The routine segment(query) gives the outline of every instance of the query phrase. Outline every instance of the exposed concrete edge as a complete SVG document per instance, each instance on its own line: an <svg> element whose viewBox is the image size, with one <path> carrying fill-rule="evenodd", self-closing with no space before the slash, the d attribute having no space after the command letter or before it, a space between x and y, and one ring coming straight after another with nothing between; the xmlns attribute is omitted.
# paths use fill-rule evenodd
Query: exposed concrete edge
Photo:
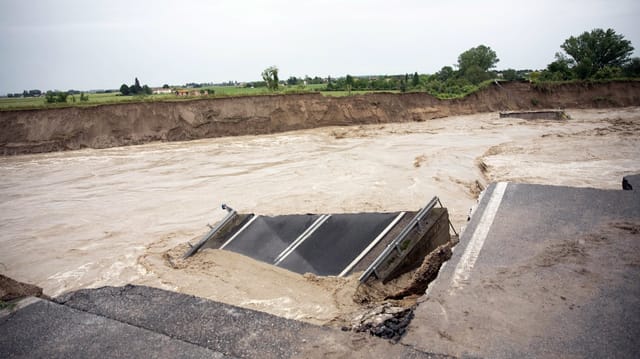
<svg viewBox="0 0 640 359"><path fill-rule="evenodd" d="M543 110L521 111L513 111L499 112L500 118L516 118L528 120L535 120L539 119L544 120L552 120L563 121L571 118L562 110L558 109L559 110Z"/></svg>

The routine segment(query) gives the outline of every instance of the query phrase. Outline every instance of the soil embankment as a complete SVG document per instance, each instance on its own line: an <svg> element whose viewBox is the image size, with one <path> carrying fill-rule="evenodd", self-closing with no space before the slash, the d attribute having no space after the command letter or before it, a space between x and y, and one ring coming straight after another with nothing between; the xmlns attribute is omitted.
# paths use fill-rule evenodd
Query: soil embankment
<svg viewBox="0 0 640 359"><path fill-rule="evenodd" d="M8 301L29 296L43 297L43 292L42 288L29 284L20 282L1 274L0 275L0 302L4 301Z"/></svg>
<svg viewBox="0 0 640 359"><path fill-rule="evenodd" d="M447 116L510 110L530 110L540 108L590 108L640 106L640 82L625 82L564 84L545 87L522 83L509 83L494 85L461 99L440 100L425 93L385 94L371 94L340 98L326 97L319 94L281 95L208 99L174 102L148 102L37 110L22 110L0 111L0 154L7 155L49 152L87 148L104 148L160 141L175 141L227 136L264 134L327 126L417 121L423 121Z"/></svg>

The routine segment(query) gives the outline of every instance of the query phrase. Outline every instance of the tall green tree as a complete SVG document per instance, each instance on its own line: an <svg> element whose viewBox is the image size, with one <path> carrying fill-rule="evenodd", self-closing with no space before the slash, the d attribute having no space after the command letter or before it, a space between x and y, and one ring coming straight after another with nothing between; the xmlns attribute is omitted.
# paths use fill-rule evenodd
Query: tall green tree
<svg viewBox="0 0 640 359"><path fill-rule="evenodd" d="M572 69L575 65L575 61L569 58L563 53L555 53L555 61L547 65L547 68L541 74L541 80L552 81L556 81L569 80L575 77Z"/></svg>
<svg viewBox="0 0 640 359"><path fill-rule="evenodd" d="M499 60L495 51L494 51L489 47L484 45L480 45L466 51L459 55L458 60L458 68L461 74L464 74L470 67L476 67L485 72L495 67Z"/></svg>
<svg viewBox="0 0 640 359"><path fill-rule="evenodd" d="M143 86L140 85L140 82L137 77L136 77L133 84L129 86L128 87L125 83L121 85L120 90L121 94L125 96L132 95L148 95L152 94L152 90L146 84Z"/></svg>
<svg viewBox="0 0 640 359"><path fill-rule="evenodd" d="M482 69L479 65L470 65L465 71L462 75L462 79L476 85L491 78L491 74L487 71Z"/></svg>
<svg viewBox="0 0 640 359"><path fill-rule="evenodd" d="M454 77L455 73L454 69L450 66L443 66L440 71L436 72L434 75L435 79L440 80L438 81L444 82Z"/></svg>
<svg viewBox="0 0 640 359"><path fill-rule="evenodd" d="M585 32L577 37L572 36L565 40L561 47L575 62L574 70L577 76L584 79L592 76L606 67L622 67L627 63L634 49L630 41L624 39L624 36L616 33L613 29L595 29L590 32Z"/></svg>
<svg viewBox="0 0 640 359"><path fill-rule="evenodd" d="M459 76L474 84L477 84L490 78L491 76L488 71L493 68L499 61L496 53L489 47L485 45L480 45L466 51L459 55L458 60L458 72Z"/></svg>
<svg viewBox="0 0 640 359"><path fill-rule="evenodd" d="M503 79L507 81L514 81L518 80L518 74L516 70L511 68L509 69L503 70L502 73Z"/></svg>
<svg viewBox="0 0 640 359"><path fill-rule="evenodd" d="M129 85L128 87L126 84L122 84L120 88L120 93L125 96L128 96L130 93Z"/></svg>
<svg viewBox="0 0 640 359"><path fill-rule="evenodd" d="M352 88L354 84L354 79L351 75L347 74L346 77L346 81L345 79L347 89L350 96Z"/></svg>
<svg viewBox="0 0 640 359"><path fill-rule="evenodd" d="M631 77L640 77L640 58L636 57L634 57L625 65L623 67L623 72L624 76Z"/></svg>
<svg viewBox="0 0 640 359"><path fill-rule="evenodd" d="M140 85L140 83L137 77L136 76L134 83L133 88L131 92L135 93L133 94L138 94L142 92L142 88Z"/></svg>
<svg viewBox="0 0 640 359"><path fill-rule="evenodd" d="M271 66L267 68L262 72L262 77L265 82L270 90L274 91L278 89L279 82L278 73L279 69L275 66Z"/></svg>
<svg viewBox="0 0 640 359"><path fill-rule="evenodd" d="M411 82L412 87L418 87L420 85L420 81L419 76L417 72L416 71L413 75L412 80L412 84Z"/></svg>

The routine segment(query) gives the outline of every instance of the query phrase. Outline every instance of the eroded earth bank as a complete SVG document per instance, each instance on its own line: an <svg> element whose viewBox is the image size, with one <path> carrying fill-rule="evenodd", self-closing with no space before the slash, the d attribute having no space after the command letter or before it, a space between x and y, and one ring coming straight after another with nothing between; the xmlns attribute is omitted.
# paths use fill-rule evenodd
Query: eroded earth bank
<svg viewBox="0 0 640 359"><path fill-rule="evenodd" d="M320 94L281 95L207 99L171 102L148 102L39 110L0 111L0 153L4 155L47 152L88 148L105 148L161 141L177 141L228 136L267 134L320 127L422 121L450 116L499 111L559 108L600 108L640 106L640 81L624 81L603 83L573 83L552 85L521 83L493 84L462 99L439 100L425 93L385 94L372 94L339 98L324 96Z"/></svg>

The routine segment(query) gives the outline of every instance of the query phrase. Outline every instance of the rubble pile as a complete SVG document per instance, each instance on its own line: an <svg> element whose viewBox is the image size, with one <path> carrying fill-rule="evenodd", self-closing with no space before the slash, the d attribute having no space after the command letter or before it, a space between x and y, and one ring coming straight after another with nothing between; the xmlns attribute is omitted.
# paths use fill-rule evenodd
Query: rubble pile
<svg viewBox="0 0 640 359"><path fill-rule="evenodd" d="M352 330L356 332L367 332L372 335L391 340L397 342L402 336L406 332L406 328L414 317L413 308L406 308L392 305L391 303L385 303L372 309L368 310L354 318L352 322L351 328L342 328L346 330Z"/></svg>

